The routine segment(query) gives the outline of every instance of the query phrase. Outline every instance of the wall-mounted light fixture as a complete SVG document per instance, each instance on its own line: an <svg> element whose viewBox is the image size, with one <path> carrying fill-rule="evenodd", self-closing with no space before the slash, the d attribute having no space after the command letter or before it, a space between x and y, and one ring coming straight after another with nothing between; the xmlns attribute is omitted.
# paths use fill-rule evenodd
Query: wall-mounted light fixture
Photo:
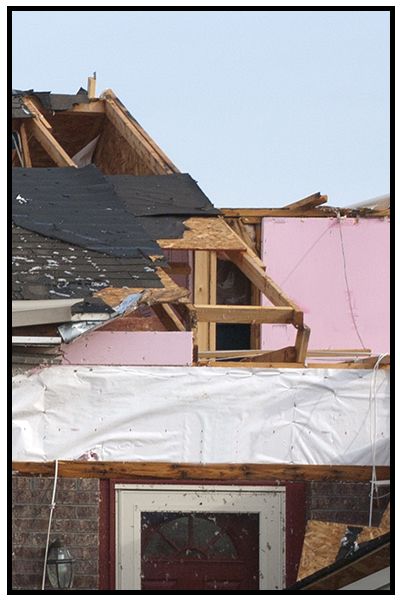
<svg viewBox="0 0 400 600"><path fill-rule="evenodd" d="M47 559L47 573L49 581L53 588L60 589L71 589L73 582L73 564L75 561L67 547L57 538L50 546Z"/></svg>

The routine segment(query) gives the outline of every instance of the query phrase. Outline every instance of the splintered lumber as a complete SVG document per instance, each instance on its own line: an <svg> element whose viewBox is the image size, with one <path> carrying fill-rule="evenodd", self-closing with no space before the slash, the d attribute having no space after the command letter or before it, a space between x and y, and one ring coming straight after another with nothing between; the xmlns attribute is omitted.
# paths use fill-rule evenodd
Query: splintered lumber
<svg viewBox="0 0 400 600"><path fill-rule="evenodd" d="M228 305L203 305L195 303L194 307L197 313L198 322L238 323L291 323L294 316L294 310L290 307L268 307Z"/></svg>
<svg viewBox="0 0 400 600"><path fill-rule="evenodd" d="M132 117L123 105L111 90L106 90L102 96L105 100L105 112L106 116L109 120L135 151L150 166L155 174L169 174L178 173L179 171L151 138Z"/></svg>
<svg viewBox="0 0 400 600"><path fill-rule="evenodd" d="M161 239L157 240L160 247L164 249L199 250L209 251L214 250L222 250L220 251L232 250L242 252L246 250L246 245L221 217L191 217L184 222L186 229L181 239Z"/></svg>
<svg viewBox="0 0 400 600"><path fill-rule="evenodd" d="M282 208L291 210L295 210L302 209L307 211L308 209L317 207L327 202L328 198L326 195L322 195L318 192L293 203L287 205Z"/></svg>
<svg viewBox="0 0 400 600"><path fill-rule="evenodd" d="M368 208L349 208L324 206L313 208L301 209L277 208L224 208L220 209L224 217L229 218L242 218L248 223L254 223L258 222L263 218L272 218L276 217L283 218L313 217L318 218L344 216L350 217L375 218L379 217L390 216L390 209L379 210Z"/></svg>
<svg viewBox="0 0 400 600"><path fill-rule="evenodd" d="M305 325L304 326L298 327L295 341L296 357L298 362L304 363L306 359L307 355L307 351L310 334L310 328Z"/></svg>
<svg viewBox="0 0 400 600"><path fill-rule="evenodd" d="M194 479L235 481L239 480L254 481L267 480L290 481L304 481L311 480L369 482L371 477L371 466L323 465L265 464L204 464L148 462L87 461L70 461L58 460L58 473L59 477L110 478L152 478L185 480ZM41 475L54 477L55 462L12 462L12 471L24 475ZM376 472L378 479L390 479L390 467L382 466L376 466Z"/></svg>

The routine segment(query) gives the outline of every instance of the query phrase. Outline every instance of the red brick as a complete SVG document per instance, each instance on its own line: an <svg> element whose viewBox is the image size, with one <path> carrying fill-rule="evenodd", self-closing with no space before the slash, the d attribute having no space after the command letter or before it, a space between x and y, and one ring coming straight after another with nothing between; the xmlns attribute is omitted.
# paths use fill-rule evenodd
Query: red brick
<svg viewBox="0 0 400 600"><path fill-rule="evenodd" d="M80 533L86 533L90 532L94 533L98 531L98 520L92 520L76 519L72 520L60 519L54 519L53 522L53 531L67 532L71 533L75 532Z"/></svg>
<svg viewBox="0 0 400 600"><path fill-rule="evenodd" d="M98 505L94 506L77 506L76 509L76 514L77 518L88 519L95 519L97 520L99 516L99 509Z"/></svg>

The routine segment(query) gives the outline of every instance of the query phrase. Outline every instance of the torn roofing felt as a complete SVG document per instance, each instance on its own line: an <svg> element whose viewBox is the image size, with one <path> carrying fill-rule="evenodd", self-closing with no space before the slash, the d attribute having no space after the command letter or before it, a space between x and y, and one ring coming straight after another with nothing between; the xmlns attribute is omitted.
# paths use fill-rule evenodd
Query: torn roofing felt
<svg viewBox="0 0 400 600"><path fill-rule="evenodd" d="M156 242L152 240L143 227L128 213L111 184L93 164L79 169L73 167L59 168L13 168L12 173L12 213L14 224L45 236L57 239L95 251L117 257L139 258L143 256L162 256L162 251Z"/></svg>
<svg viewBox="0 0 400 600"><path fill-rule="evenodd" d="M128 211L137 216L153 216L176 215L201 216L217 215L221 212L214 207L208 198L189 174L172 174L167 176L163 175L136 176L128 175L113 175L107 177L124 203Z"/></svg>
<svg viewBox="0 0 400 600"><path fill-rule="evenodd" d="M142 256L135 258L121 258L95 252L58 240L46 237L14 225L12 229L12 299L17 300L30 300L52 298L86 298L106 287L155 288L162 288L163 284L158 277L152 261ZM97 312L96 305L102 305L102 301L88 298L85 310L89 312Z"/></svg>
<svg viewBox="0 0 400 600"><path fill-rule="evenodd" d="M173 239L181 237L185 230L184 220L191 216L214 216L220 213L213 205L189 174L172 174L167 176L163 175L149 176L115 175L106 177L112 183L118 195L121 199L127 211L136 217L136 221L145 229L152 239Z"/></svg>

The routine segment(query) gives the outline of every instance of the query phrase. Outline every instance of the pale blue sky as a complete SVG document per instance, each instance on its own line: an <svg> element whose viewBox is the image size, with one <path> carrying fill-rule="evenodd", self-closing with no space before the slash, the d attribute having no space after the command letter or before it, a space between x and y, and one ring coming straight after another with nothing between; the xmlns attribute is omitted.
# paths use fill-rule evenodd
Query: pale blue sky
<svg viewBox="0 0 400 600"><path fill-rule="evenodd" d="M12 83L14 88L74 94L80 86L86 87L88 76L97 71L97 92L112 88L135 117L157 142L182 172L189 172L216 205L222 207L256 207L281 206L317 191L329 195L329 204L343 206L384 194L389 191L389 13L376 11L99 11L42 11L13 12Z"/></svg>

